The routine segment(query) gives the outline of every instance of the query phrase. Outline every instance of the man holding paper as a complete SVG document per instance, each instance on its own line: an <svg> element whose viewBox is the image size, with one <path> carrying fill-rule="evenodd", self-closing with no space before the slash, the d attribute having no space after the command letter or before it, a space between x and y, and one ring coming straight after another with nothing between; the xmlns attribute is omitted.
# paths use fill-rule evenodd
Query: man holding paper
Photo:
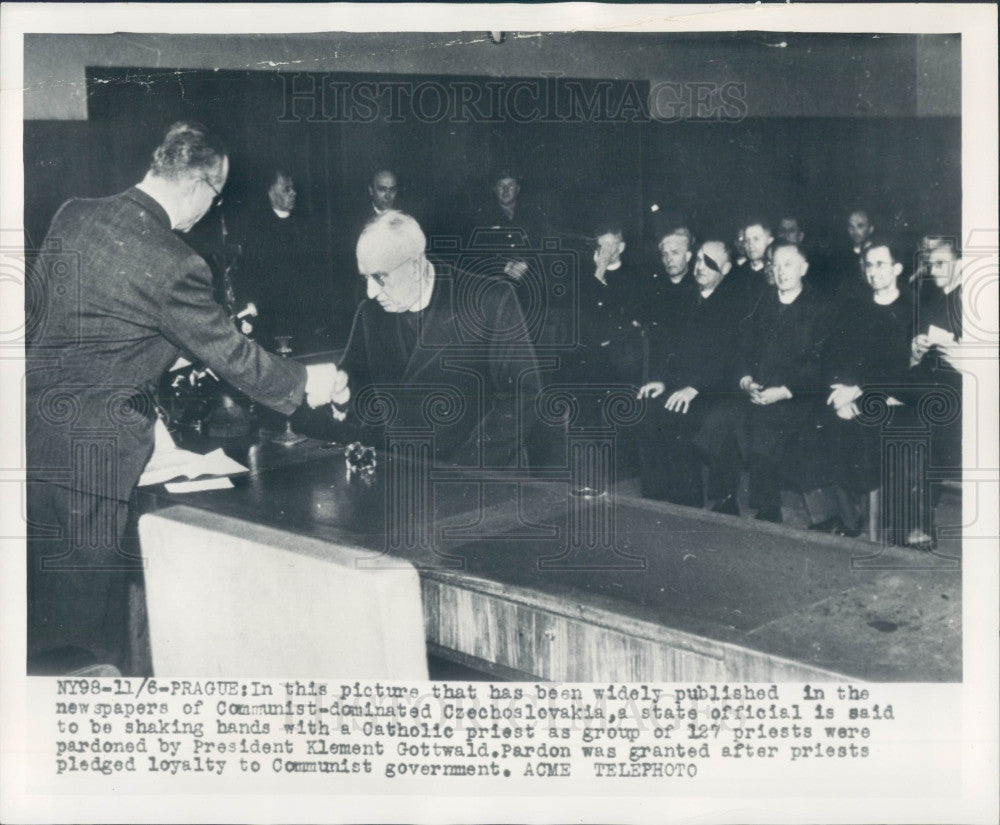
<svg viewBox="0 0 1000 825"><path fill-rule="evenodd" d="M918 295L915 334L911 342L911 358L905 388L899 397L907 404L907 414L901 419L903 423L918 427L926 425L917 412L922 401L932 402L934 411L931 422L930 467L960 477L962 461L962 422L961 418L962 374L959 368L963 332L962 313L962 265L955 239L943 236L931 236L933 240L926 257ZM941 484L932 484L929 490L931 507L918 511L918 522L908 531L907 544L928 549L935 543L933 517L942 491ZM913 487L920 483L922 479L912 479Z"/></svg>
<svg viewBox="0 0 1000 825"><path fill-rule="evenodd" d="M28 658L62 646L81 648L125 670L128 574L139 567L138 558L123 548L129 499L152 451L155 414L153 394L157 381L180 354L204 364L241 391L281 413L290 414L305 400L313 407L347 399L347 377L332 365L303 366L270 354L236 330L223 308L213 300L210 268L176 233L191 230L220 195L228 174L228 160L222 143L197 123L179 122L169 128L143 181L123 193L99 200L70 199L55 215L26 294L27 342L26 417L28 516Z"/></svg>

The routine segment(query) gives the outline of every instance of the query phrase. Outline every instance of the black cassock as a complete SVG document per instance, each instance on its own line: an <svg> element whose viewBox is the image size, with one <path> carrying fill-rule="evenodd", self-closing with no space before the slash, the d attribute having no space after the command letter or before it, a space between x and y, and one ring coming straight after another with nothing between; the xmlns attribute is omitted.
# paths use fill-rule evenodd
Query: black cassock
<svg viewBox="0 0 1000 825"><path fill-rule="evenodd" d="M829 472L816 428L823 398L821 350L829 329L829 304L807 283L792 303L782 305L773 286L761 295L752 313L742 321L732 381L734 389L741 378L748 375L765 388L786 386L793 398L757 406L744 394L718 406L707 419L695 441L728 472L728 478L718 485L719 491L734 495L741 458L733 448L738 442L751 468L751 504L761 507L776 507L780 485L804 491L822 486Z"/></svg>
<svg viewBox="0 0 1000 825"><path fill-rule="evenodd" d="M650 380L664 382L665 393L648 402L644 423L644 442L641 457L642 492L645 496L696 506L701 504L701 453L718 454L721 446L710 452L697 448L693 441L719 405L732 397L735 387L733 377L739 322L745 311L745 290L724 280L706 299L696 287L672 286L674 304L659 335L654 338L648 371ZM667 411L663 405L672 393L689 386L698 390L686 413Z"/></svg>
<svg viewBox="0 0 1000 825"><path fill-rule="evenodd" d="M282 219L269 207L249 209L235 219L233 235L242 249L239 267L234 279L238 307L250 302L256 303L259 314L255 327L255 337L269 349L275 348L274 335L291 335L298 341L292 346L300 352L306 341L319 329L331 323L333 275L319 267L318 232L305 216L297 211ZM340 322L346 327L346 318Z"/></svg>
<svg viewBox="0 0 1000 825"><path fill-rule="evenodd" d="M912 298L908 291L901 290L899 297L889 305L877 305L870 296L865 300L850 300L841 304L825 352L826 383L861 387L864 395L856 402L861 409L869 408L869 401L875 394L904 400L913 328ZM825 418L828 435L829 458L837 483L846 490L862 493L878 488L881 480L881 424L862 417L849 420L840 419L830 407Z"/></svg>
<svg viewBox="0 0 1000 825"><path fill-rule="evenodd" d="M422 312L388 313L371 299L358 307L350 339L340 365L348 373L352 395L348 420L336 430L339 438L356 438L383 449L387 438L432 437L435 464L465 467L516 467L534 429L535 409L541 381L536 358L515 293L504 280L486 278L438 266L430 303Z"/></svg>

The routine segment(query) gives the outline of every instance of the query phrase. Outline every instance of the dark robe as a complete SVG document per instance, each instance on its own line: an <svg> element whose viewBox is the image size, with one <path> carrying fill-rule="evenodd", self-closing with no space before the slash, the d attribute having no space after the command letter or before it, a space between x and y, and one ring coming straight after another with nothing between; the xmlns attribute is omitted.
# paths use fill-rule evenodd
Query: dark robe
<svg viewBox="0 0 1000 825"><path fill-rule="evenodd" d="M877 401L875 397L904 395L913 332L911 296L905 288L893 303L885 306L875 303L870 292L867 300L846 301L839 307L824 355L827 385L838 384L861 387L863 394L856 403L862 410ZM878 487L881 479L880 426L857 420L840 419L830 406L826 415L830 461L837 484L853 493L867 492Z"/></svg>
<svg viewBox="0 0 1000 825"><path fill-rule="evenodd" d="M582 276L579 292L579 341L581 346L576 361L576 379L596 385L609 384L637 384L642 380L643 366L642 318L643 309L638 270L623 262L620 268L605 272L605 284L593 276L593 264L589 266L589 275Z"/></svg>
<svg viewBox="0 0 1000 825"><path fill-rule="evenodd" d="M866 280L861 253L850 246L841 246L830 251L825 257L817 281L824 292L840 303L847 303L867 300L871 295L871 290Z"/></svg>
<svg viewBox="0 0 1000 825"><path fill-rule="evenodd" d="M824 475L823 455L815 443L814 427L820 417L817 408L822 401L820 354L829 328L829 307L816 290L804 283L802 291L791 304L781 304L776 288L763 293L750 316L743 321L732 383L735 390L741 378L748 375L765 388L785 386L793 397L763 406L753 404L744 392L721 404L707 418L695 441L715 460L721 478L714 483L720 495L735 495L741 463L748 460L751 470L751 505L762 508L778 508L781 485L805 491L820 486Z"/></svg>
<svg viewBox="0 0 1000 825"><path fill-rule="evenodd" d="M751 313L759 300L761 295L774 288L767 284L763 268L754 270L749 260L742 264L734 265L723 281L727 289L740 291L745 296L743 300L747 316Z"/></svg>
<svg viewBox="0 0 1000 825"><path fill-rule="evenodd" d="M420 312L387 313L375 301L367 300L358 307L350 339L340 365L348 373L352 397L348 420L344 425L332 425L337 438L356 438L382 448L388 433L407 427L426 430L434 439L433 453L436 464L489 468L517 466L534 425L534 409L541 382L536 359L515 294L506 283L441 268L436 275L430 304ZM389 396L394 412L391 421L374 421L378 396Z"/></svg>
<svg viewBox="0 0 1000 825"><path fill-rule="evenodd" d="M737 349L736 345L740 319L744 311L744 293L738 289L724 289L721 284L707 297L703 297L698 289L694 288L678 294L672 332L663 338L649 365L649 380L664 382L665 392L647 403L641 459L641 482L643 496L698 506L701 502L701 450L693 443L705 421L722 401L730 396L733 388L732 375ZM689 386L699 391L686 413L668 411L663 406L672 393Z"/></svg>
<svg viewBox="0 0 1000 825"><path fill-rule="evenodd" d="M287 218L280 218L269 206L249 208L234 221L233 235L242 248L239 268L234 277L234 286L239 307L253 301L259 313L255 326L255 337L266 346L273 348L275 335L291 335L294 339L292 345L297 352L310 347L322 327L330 324L333 305L331 290L331 275L317 266L319 259L315 233L303 215L294 210ZM341 319L339 338L346 339L346 328Z"/></svg>
<svg viewBox="0 0 1000 825"><path fill-rule="evenodd" d="M648 357L649 361L646 378L650 380L657 380L652 372L655 362L669 354L679 333L680 323L684 316L690 299L698 292L690 267L676 284L663 272L662 268L658 267L645 280L644 288L645 296L640 317L647 337Z"/></svg>
<svg viewBox="0 0 1000 825"><path fill-rule="evenodd" d="M962 426L960 404L962 397L962 373L942 359L938 347L931 347L921 360L907 370L904 383L905 387L897 396L907 404L906 417L915 425L928 426L920 421L916 411L921 403L935 402L936 414L931 417L931 439L930 462L934 468L958 471L962 462ZM927 334L931 325L952 333L957 341L962 338L963 329L961 285L946 294L931 282L924 284L916 313L915 334Z"/></svg>

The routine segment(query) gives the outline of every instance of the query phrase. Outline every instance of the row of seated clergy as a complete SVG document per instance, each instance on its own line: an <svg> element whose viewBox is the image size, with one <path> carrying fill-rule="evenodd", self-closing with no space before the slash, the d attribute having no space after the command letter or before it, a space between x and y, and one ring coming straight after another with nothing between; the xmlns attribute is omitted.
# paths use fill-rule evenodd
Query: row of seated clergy
<svg viewBox="0 0 1000 825"><path fill-rule="evenodd" d="M750 464L751 502L763 519L780 520L780 490L783 484L804 491L835 481L852 494L866 493L879 485L879 428L862 424L857 411L865 406L865 393L889 392L915 404L928 383L908 394L906 388L915 386L910 363L913 322L912 296L896 284L902 267L885 244L867 253L871 297L832 304L803 282L808 262L795 244L778 245L773 262L777 288L764 292L749 316L742 316L742 290L726 286L731 265L724 243L708 241L699 249L694 272L699 287L687 300L680 324L661 335L649 369L660 379L643 387L639 394L662 400L647 413L641 478L645 495L693 505L702 504L701 464L710 465L708 497L718 500L722 512L735 512L735 492L741 465ZM844 522L858 518L845 506Z"/></svg>

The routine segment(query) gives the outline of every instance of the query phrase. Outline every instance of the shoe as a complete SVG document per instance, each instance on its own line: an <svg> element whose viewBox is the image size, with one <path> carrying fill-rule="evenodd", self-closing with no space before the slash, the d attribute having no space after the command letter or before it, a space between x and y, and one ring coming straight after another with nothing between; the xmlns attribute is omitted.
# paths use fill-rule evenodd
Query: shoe
<svg viewBox="0 0 1000 825"><path fill-rule="evenodd" d="M836 534L839 530L843 529L843 524L839 516L834 516L820 522L810 525L807 530L811 531Z"/></svg>
<svg viewBox="0 0 1000 825"><path fill-rule="evenodd" d="M740 516L739 505L734 495L727 495L726 497L718 501L711 509L712 512L735 516Z"/></svg>
<svg viewBox="0 0 1000 825"><path fill-rule="evenodd" d="M914 530L908 537L904 545L908 548L924 552L930 552L934 550L936 545L934 539L926 534L919 530Z"/></svg>
<svg viewBox="0 0 1000 825"><path fill-rule="evenodd" d="M755 520L781 524L783 520L781 511L779 507L765 507L758 511L755 517Z"/></svg>

